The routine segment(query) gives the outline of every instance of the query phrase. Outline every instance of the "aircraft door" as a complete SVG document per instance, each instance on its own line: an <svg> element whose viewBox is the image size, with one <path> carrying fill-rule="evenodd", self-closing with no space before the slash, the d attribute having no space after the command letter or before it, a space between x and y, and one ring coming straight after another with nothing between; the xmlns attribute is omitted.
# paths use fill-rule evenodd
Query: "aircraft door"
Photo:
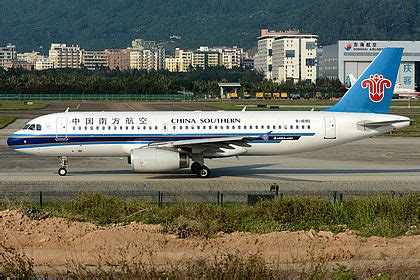
<svg viewBox="0 0 420 280"><path fill-rule="evenodd" d="M325 132L324 139L336 139L336 124L334 116L324 116L325 130Z"/></svg>
<svg viewBox="0 0 420 280"><path fill-rule="evenodd" d="M60 117L56 119L56 141L67 141L67 117Z"/></svg>

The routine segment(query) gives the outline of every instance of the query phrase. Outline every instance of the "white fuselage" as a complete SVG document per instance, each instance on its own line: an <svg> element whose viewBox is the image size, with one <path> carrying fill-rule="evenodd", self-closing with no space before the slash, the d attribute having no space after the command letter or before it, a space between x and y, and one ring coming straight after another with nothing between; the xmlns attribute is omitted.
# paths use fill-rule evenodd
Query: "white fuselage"
<svg viewBox="0 0 420 280"><path fill-rule="evenodd" d="M24 153L42 156L68 156L72 157L113 156L119 157L130 155L131 150L158 142L168 142L186 139L203 139L216 137L269 135L268 139L251 141L247 147L232 146L235 148L223 149L216 153L203 153L206 158L250 155L254 156L263 155L281 155L313 150L350 142L388 132L408 126L411 121L406 117L384 114L298 111L279 112L223 111L185 111L183 112L69 112L52 114L36 118L28 123L29 129L20 130L10 136L8 143L12 148ZM401 122L372 129L363 126L363 122L383 122L393 120L403 120Z"/></svg>

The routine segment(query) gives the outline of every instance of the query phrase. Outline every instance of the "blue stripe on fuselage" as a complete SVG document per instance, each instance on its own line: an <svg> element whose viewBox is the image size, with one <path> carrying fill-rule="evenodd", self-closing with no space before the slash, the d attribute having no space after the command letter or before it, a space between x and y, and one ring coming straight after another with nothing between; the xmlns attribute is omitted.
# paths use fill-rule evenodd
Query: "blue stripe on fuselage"
<svg viewBox="0 0 420 280"><path fill-rule="evenodd" d="M178 135L150 134L146 135L132 134L120 134L104 135L100 134L90 135L70 134L64 139L57 140L56 135L47 134L43 135L31 135L13 134L7 141L8 145L15 149L24 148L29 148L66 145L109 144L148 144L152 142L164 142L182 140L210 138L233 136L256 136L259 134L251 133L243 133L239 134L190 134ZM297 140L302 136L314 136L316 133L284 133L280 134L271 134L269 138L270 142L276 142L278 140ZM66 135L61 135L62 139Z"/></svg>

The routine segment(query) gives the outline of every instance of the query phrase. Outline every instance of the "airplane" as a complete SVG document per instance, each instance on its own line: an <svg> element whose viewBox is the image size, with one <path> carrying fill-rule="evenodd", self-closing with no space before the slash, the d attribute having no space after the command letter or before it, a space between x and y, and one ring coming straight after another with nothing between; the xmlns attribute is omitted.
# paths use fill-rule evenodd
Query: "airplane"
<svg viewBox="0 0 420 280"><path fill-rule="evenodd" d="M403 88L401 87L401 83L396 83L393 94L403 98L420 98L420 92L418 92L412 89L408 88ZM350 84L351 85L355 84L357 80L352 74L349 74L348 76Z"/></svg>
<svg viewBox="0 0 420 280"><path fill-rule="evenodd" d="M290 154L314 150L351 142L389 132L409 126L411 121L407 117L389 114L389 108L403 49L399 48L385 48L375 59L345 95L334 105L324 111L280 111L276 112L246 111L221 111L143 112L61 112L38 117L30 121L20 130L10 135L7 142L10 147L22 153L40 156L59 157L60 161L59 175L64 177L67 173L69 157L127 157L132 169L136 172L167 172L189 167L199 178L209 178L210 170L204 163L205 159L246 156L269 156Z"/></svg>

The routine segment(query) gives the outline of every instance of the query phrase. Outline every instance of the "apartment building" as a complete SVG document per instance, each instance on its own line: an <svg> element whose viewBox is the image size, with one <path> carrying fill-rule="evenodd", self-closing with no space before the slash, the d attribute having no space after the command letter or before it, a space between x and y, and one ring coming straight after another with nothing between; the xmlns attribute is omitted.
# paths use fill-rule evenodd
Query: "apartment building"
<svg viewBox="0 0 420 280"><path fill-rule="evenodd" d="M9 44L5 47L0 47L0 67L3 68L5 64L5 63L18 60L17 59L17 53L15 45Z"/></svg>
<svg viewBox="0 0 420 280"><path fill-rule="evenodd" d="M283 82L287 80L296 82L301 81L308 81L315 82L317 75L316 56L317 58L317 35L301 34L296 30L289 30L284 32L272 31L266 29L262 29L258 42L258 50L255 59L255 69L262 72L266 79L270 79L277 82Z"/></svg>
<svg viewBox="0 0 420 280"><path fill-rule="evenodd" d="M130 69L130 50L128 49L108 49L104 51L107 56L108 62L108 68L111 70L121 70L121 71Z"/></svg>
<svg viewBox="0 0 420 280"><path fill-rule="evenodd" d="M49 56L50 60L54 62L54 68L80 68L81 64L82 52L78 45L67 46L66 44L51 44L51 47L49 51Z"/></svg>
<svg viewBox="0 0 420 280"><path fill-rule="evenodd" d="M159 44L154 41L146 41L142 39L136 39L132 41L132 45L130 49L130 68L132 69L155 70L159 70L165 68L165 50L163 46Z"/></svg>
<svg viewBox="0 0 420 280"><path fill-rule="evenodd" d="M83 50L82 55L82 63L83 67L88 68L86 69L93 70L103 68L108 68L108 56L106 52L107 51L89 51Z"/></svg>
<svg viewBox="0 0 420 280"><path fill-rule="evenodd" d="M184 72L188 71L189 68L192 67L192 62L193 52L191 51L186 51L176 47L174 57L166 58L165 61L165 69L171 72Z"/></svg>
<svg viewBox="0 0 420 280"><path fill-rule="evenodd" d="M35 70L39 71L44 70L53 69L54 67L54 62L48 58L42 58L44 59L37 60L35 63Z"/></svg>
<svg viewBox="0 0 420 280"><path fill-rule="evenodd" d="M45 56L41 55L40 53L36 51L31 51L33 52L19 53L17 55L17 60L20 61L27 62L31 62L40 60L45 59Z"/></svg>

